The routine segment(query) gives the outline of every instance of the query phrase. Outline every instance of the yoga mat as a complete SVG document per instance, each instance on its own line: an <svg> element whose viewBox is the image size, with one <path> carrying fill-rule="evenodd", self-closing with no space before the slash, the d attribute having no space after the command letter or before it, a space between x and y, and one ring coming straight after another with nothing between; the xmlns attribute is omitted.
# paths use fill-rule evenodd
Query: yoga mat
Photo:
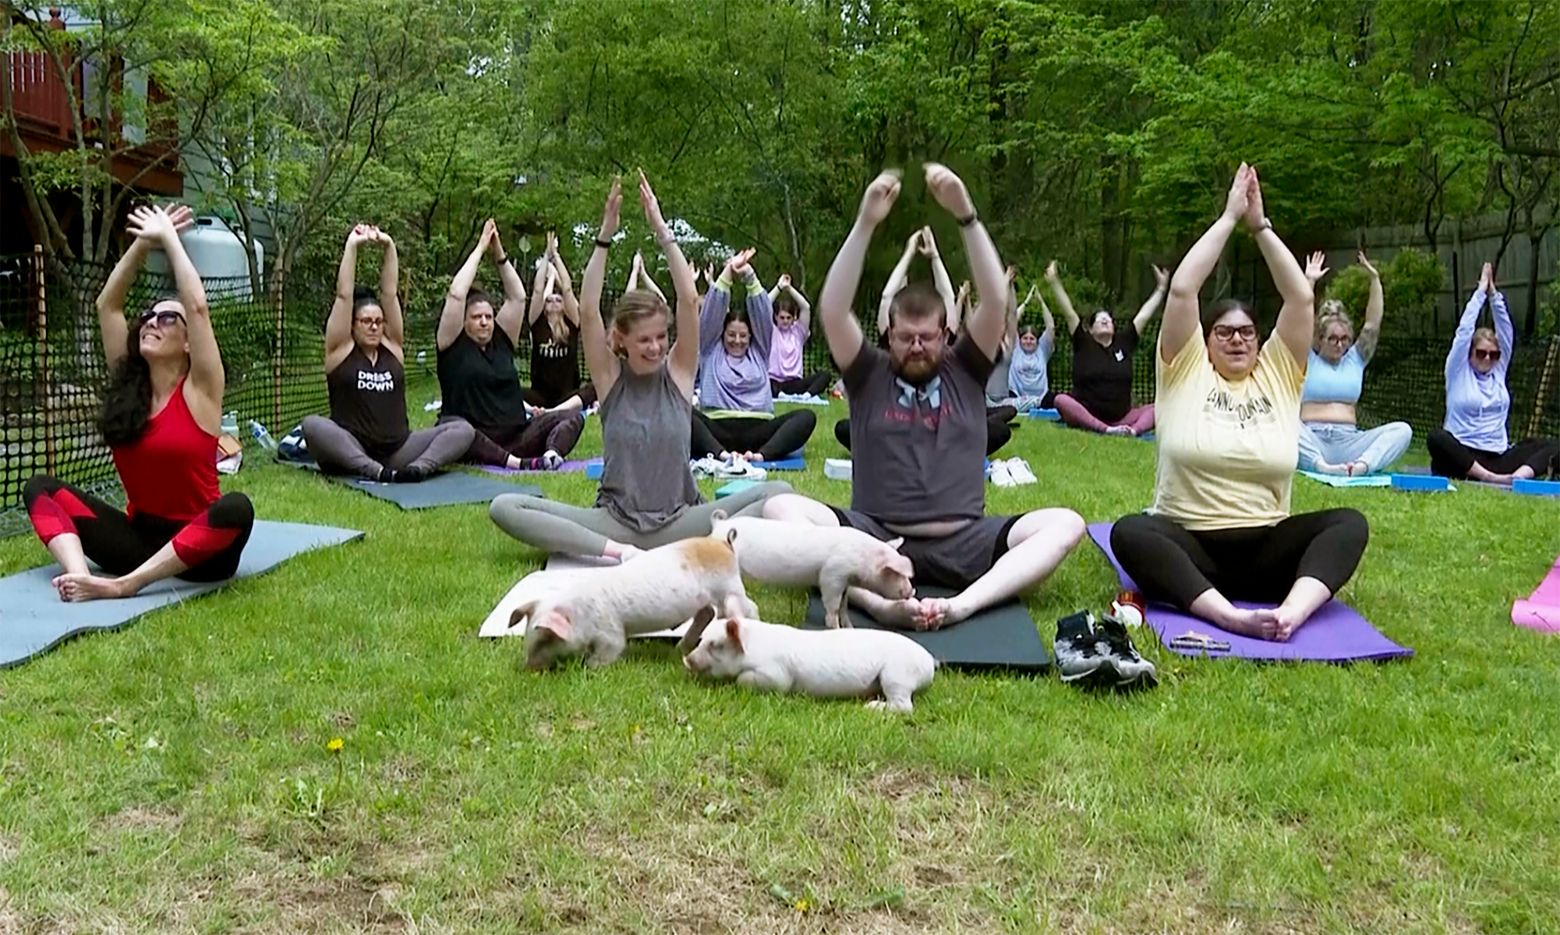
<svg viewBox="0 0 1560 935"><path fill-rule="evenodd" d="M471 503L487 503L499 495L509 493L542 496L542 491L535 486L515 484L489 477L458 471L449 471L416 483L383 483L357 478L335 475L325 475L333 481L395 504L405 510Z"/></svg>
<svg viewBox="0 0 1560 935"><path fill-rule="evenodd" d="M556 471L512 469L506 467L491 465L480 465L479 469L487 473L503 476L526 475L546 476L551 474L587 472L592 464L600 466L601 459L599 458L580 460L565 460Z"/></svg>
<svg viewBox="0 0 1560 935"><path fill-rule="evenodd" d="M1303 470L1296 472L1312 480L1337 488L1362 487L1384 487L1391 486L1391 476L1384 474L1371 474L1355 476L1337 475Z"/></svg>
<svg viewBox="0 0 1560 935"><path fill-rule="evenodd" d="M786 458L769 461L762 460L749 462L753 467L762 468L767 472L774 471L805 471L806 463L800 452L795 452ZM603 464L598 460L587 465L585 471L587 479L598 480L602 477ZM738 478L722 478L717 476L711 479L720 480L730 480Z"/></svg>
<svg viewBox="0 0 1560 935"><path fill-rule="evenodd" d="M73 603L62 602L50 581L61 572L56 564L0 578L0 667L14 666L81 632L122 628L147 612L219 589L231 581L192 583L174 578L156 582L130 598ZM242 555L235 578L244 578L264 573L289 558L312 549L342 544L362 537L362 531L305 524L258 520Z"/></svg>
<svg viewBox="0 0 1560 935"><path fill-rule="evenodd" d="M1539 631L1560 633L1560 559L1557 559L1543 580L1527 599L1514 601L1510 618L1514 624Z"/></svg>
<svg viewBox="0 0 1560 935"><path fill-rule="evenodd" d="M829 406L828 400L814 394L795 394L779 393L774 398L775 403L784 403L822 407Z"/></svg>
<svg viewBox="0 0 1560 935"><path fill-rule="evenodd" d="M1053 408L1032 408L1027 411L1027 417L1034 419L1048 421L1060 421L1060 416L1059 411Z"/></svg>
<svg viewBox="0 0 1560 935"><path fill-rule="evenodd" d="M602 557L572 556L552 554L547 561L543 570L528 574L509 590L480 625L478 634L479 638L494 638L510 636L523 636L526 628L524 624L511 628L509 624L513 611L546 590L549 572L572 571L613 567L618 564L615 560ZM679 639L691 623L691 619L674 628L655 632L635 635L634 639Z"/></svg>
<svg viewBox="0 0 1560 935"><path fill-rule="evenodd" d="M1233 656L1245 659L1340 662L1368 660L1377 661L1413 655L1413 650L1396 644L1384 636L1348 605L1333 598L1286 642L1268 641L1228 632L1208 622L1172 607L1157 603L1149 604L1145 621L1157 634L1165 648L1184 656ZM1123 588L1136 591L1136 586L1117 561L1110 548L1109 539L1112 523L1095 523L1088 527L1089 535L1115 569ZM1170 646L1172 639L1191 630L1231 644L1230 651L1207 651L1199 649L1175 649ZM1274 606L1234 600L1235 606L1245 608Z"/></svg>
<svg viewBox="0 0 1560 935"><path fill-rule="evenodd" d="M1034 673L1042 672L1050 666L1050 656L1038 633L1035 622L1020 601L1009 601L983 611L957 624L934 631L909 631L881 625L855 606L847 610L854 626L899 632L927 649L941 666L977 671L1003 669ZM823 629L825 614L819 593L815 589L809 595L804 628ZM930 586L917 586L916 592L919 597L952 597L957 591Z"/></svg>

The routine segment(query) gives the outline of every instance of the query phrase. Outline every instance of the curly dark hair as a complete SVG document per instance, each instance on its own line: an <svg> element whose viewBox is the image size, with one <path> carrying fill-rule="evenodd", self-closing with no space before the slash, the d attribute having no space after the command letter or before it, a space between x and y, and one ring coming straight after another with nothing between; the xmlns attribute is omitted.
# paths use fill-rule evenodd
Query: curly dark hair
<svg viewBox="0 0 1560 935"><path fill-rule="evenodd" d="M125 355L112 370L104 395L98 425L105 442L112 447L133 444L144 434L150 414L152 392L149 365L139 352L141 324L138 319L130 322Z"/></svg>

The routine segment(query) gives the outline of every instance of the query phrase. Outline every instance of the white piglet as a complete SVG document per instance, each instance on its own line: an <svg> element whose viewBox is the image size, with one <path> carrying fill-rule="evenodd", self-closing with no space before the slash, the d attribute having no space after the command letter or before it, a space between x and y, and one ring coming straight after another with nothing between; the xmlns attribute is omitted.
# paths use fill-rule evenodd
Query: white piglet
<svg viewBox="0 0 1560 935"><path fill-rule="evenodd" d="M735 679L739 685L759 690L800 693L823 698L869 698L868 706L900 712L911 712L913 694L932 683L936 664L928 650L898 633L871 629L805 630L743 617L729 617L710 626L714 613L702 611L680 644L685 667L697 675L720 680Z"/></svg>
<svg viewBox="0 0 1560 935"><path fill-rule="evenodd" d="M750 517L727 518L721 511L714 511L711 536L721 538L731 531L739 532L738 558L743 574L759 582L795 587L819 587L828 628L851 625L846 610L848 588L856 585L890 600L904 600L913 597L913 566L911 560L897 551L903 540L881 541L862 531L846 527L827 527Z"/></svg>
<svg viewBox="0 0 1560 935"><path fill-rule="evenodd" d="M720 608L726 614L756 614L756 606L746 596L734 548L735 531L722 538L698 537L651 549L618 566L545 573L544 594L512 611L510 627L529 621L525 636L527 668L543 669L566 657L587 654L586 665L601 666L615 661L624 650L627 637L680 625L702 609Z"/></svg>

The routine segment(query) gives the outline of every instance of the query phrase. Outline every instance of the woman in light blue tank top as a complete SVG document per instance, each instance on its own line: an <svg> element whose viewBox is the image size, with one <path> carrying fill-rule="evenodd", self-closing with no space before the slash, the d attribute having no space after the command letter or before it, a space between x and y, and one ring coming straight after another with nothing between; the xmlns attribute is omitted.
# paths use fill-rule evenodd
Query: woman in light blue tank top
<svg viewBox="0 0 1560 935"><path fill-rule="evenodd" d="M619 227L621 184L614 180L577 301L566 277L560 283L568 316L579 321L581 344L594 387L599 393L604 470L594 506L586 507L517 494L499 495L490 506L490 517L506 533L545 552L629 560L641 550L709 533L715 504L704 502L689 471L693 392L699 361L699 298L693 273L664 218L651 186L641 171L638 188L646 219L666 260L675 286L677 340L668 341L672 312L665 300L650 291L630 289L616 303L610 334L599 311L609 249ZM757 515L768 496L792 490L788 484L770 481L721 500L720 508L731 515Z"/></svg>
<svg viewBox="0 0 1560 935"><path fill-rule="evenodd" d="M1357 339L1347 313L1337 299L1323 302L1318 312L1315 343L1309 357L1302 395L1299 470L1354 476L1383 471L1400 458L1412 440L1412 428L1405 422L1391 422L1364 431L1357 426L1356 408L1362 389L1364 371L1377 346L1384 309L1383 289L1378 271L1360 251L1358 261L1371 277L1365 320ZM1305 273L1314 284L1325 272L1321 252L1310 256Z"/></svg>

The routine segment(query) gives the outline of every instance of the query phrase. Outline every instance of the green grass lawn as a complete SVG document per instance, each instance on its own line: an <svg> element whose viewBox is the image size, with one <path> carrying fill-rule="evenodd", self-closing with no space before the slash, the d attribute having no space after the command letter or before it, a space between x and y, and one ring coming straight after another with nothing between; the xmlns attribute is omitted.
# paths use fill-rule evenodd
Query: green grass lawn
<svg viewBox="0 0 1560 935"><path fill-rule="evenodd" d="M358 527L366 541L299 557L269 574L146 618L121 633L81 638L0 677L0 931L410 931L1073 932L1554 931L1560 923L1560 641L1511 626L1508 605L1534 588L1560 549L1560 504L1472 487L1447 496L1333 489L1296 479L1295 510L1352 504L1370 516L1373 542L1345 597L1417 656L1408 662L1343 666L1188 662L1156 652L1162 686L1134 697L1088 696L1054 679L940 674L907 719L798 697L766 697L692 682L668 645L636 645L611 669L526 673L519 640L478 641L477 625L504 592L542 558L497 532L480 504L409 513L307 474L257 462L224 485L250 493L261 517ZM1068 504L1093 522L1142 508L1151 493L1153 446L1026 423L1005 453L1027 457L1040 483L987 494L992 512ZM1056 618L1110 598L1115 577L1087 542L1027 601L1048 642ZM790 479L801 491L843 504L849 486L822 478L822 458L840 454L827 424L844 412L836 403L808 449L812 469ZM799 592L754 591L766 619L796 623L805 605ZM43 563L35 539L0 540L0 574ZM584 504L592 486L580 475L543 479L548 495ZM600 450L594 421L578 451Z"/></svg>

